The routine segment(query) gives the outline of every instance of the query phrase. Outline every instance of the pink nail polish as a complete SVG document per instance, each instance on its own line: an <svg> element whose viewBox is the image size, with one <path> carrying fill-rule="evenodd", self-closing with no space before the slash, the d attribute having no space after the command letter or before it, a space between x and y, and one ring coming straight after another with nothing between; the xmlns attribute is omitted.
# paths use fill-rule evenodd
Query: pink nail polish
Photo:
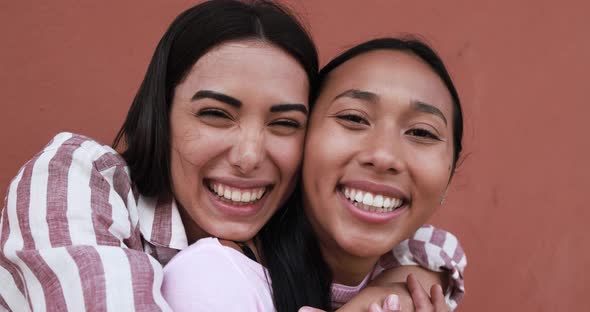
<svg viewBox="0 0 590 312"><path fill-rule="evenodd" d="M401 308L398 295L392 294L387 297L385 301L385 305L387 306L389 310L396 311L401 311Z"/></svg>

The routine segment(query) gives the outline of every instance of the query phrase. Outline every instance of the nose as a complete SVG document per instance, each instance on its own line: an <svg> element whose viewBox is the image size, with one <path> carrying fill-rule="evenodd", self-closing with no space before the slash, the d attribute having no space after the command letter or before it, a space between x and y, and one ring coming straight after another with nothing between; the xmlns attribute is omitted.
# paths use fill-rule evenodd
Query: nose
<svg viewBox="0 0 590 312"><path fill-rule="evenodd" d="M359 161L361 166L382 173L400 173L405 170L406 164L404 154L402 138L393 129L378 129L369 135L361 148L363 149L359 155Z"/></svg>
<svg viewBox="0 0 590 312"><path fill-rule="evenodd" d="M248 174L259 168L261 163L264 158L264 134L262 130L253 128L248 129L240 129L240 133L235 138L234 144L229 153L229 161L231 165L244 175Z"/></svg>

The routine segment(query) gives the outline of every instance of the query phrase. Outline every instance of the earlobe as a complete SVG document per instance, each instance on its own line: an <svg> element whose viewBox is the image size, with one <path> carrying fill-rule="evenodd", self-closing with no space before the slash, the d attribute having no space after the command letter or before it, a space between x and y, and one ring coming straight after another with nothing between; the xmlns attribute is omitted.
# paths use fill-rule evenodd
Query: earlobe
<svg viewBox="0 0 590 312"><path fill-rule="evenodd" d="M441 196L440 201L440 205L444 205L443 204L446 198L447 194L447 189L445 189L445 190Z"/></svg>

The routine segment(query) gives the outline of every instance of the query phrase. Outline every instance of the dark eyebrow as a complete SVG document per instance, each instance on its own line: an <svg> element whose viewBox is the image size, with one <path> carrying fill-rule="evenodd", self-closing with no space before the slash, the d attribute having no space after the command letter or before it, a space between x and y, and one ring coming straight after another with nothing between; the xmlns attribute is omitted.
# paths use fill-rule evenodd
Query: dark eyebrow
<svg viewBox="0 0 590 312"><path fill-rule="evenodd" d="M242 102L231 96L217 92L209 90L198 90L192 98L193 101L199 100L201 99L208 98L216 100L227 104L236 108L240 108L242 106Z"/></svg>
<svg viewBox="0 0 590 312"><path fill-rule="evenodd" d="M297 103L295 104L282 104L274 105L270 108L270 112L282 112L296 110L294 111L299 111L306 115L308 114L308 111L305 105Z"/></svg>
<svg viewBox="0 0 590 312"><path fill-rule="evenodd" d="M359 99L368 102L372 103L376 103L379 97L377 94L368 91L364 91L356 89L350 89L348 90L343 92L336 96L334 99L335 100L342 97L349 97L355 99Z"/></svg>
<svg viewBox="0 0 590 312"><path fill-rule="evenodd" d="M439 117L444 121L445 125L447 125L447 120L444 115L439 109L432 105L421 101L415 100L413 100L410 105L411 105L411 108L418 111L435 115Z"/></svg>

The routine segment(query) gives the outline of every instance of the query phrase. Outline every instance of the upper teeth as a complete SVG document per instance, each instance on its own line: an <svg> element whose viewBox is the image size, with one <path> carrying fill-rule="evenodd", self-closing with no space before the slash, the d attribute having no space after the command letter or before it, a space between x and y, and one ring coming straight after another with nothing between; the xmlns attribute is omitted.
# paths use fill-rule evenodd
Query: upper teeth
<svg viewBox="0 0 590 312"><path fill-rule="evenodd" d="M239 202L252 202L257 200L261 198L265 192L266 188L240 189L235 188L225 185L218 183L211 183L210 186L213 191L219 196L232 201Z"/></svg>
<svg viewBox="0 0 590 312"><path fill-rule="evenodd" d="M395 198L360 190L347 187L343 187L345 197L352 201L353 201L385 210L390 211L401 206L404 200Z"/></svg>

